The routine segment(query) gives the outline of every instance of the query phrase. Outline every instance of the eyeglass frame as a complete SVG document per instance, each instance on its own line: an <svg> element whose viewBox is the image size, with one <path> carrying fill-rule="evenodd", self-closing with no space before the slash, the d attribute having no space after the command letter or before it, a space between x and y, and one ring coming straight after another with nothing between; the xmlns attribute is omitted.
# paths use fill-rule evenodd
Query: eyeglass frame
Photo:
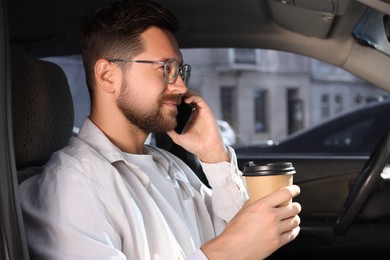
<svg viewBox="0 0 390 260"><path fill-rule="evenodd" d="M163 73L164 78L164 82L168 84L173 84L176 82L179 75L179 73L181 77L186 86L188 86L191 74L191 66L188 64L178 65L178 69L177 68L178 73L174 76L172 81L169 81L168 78L169 73L167 71L167 67L168 62L173 61L177 63L178 64L178 61L174 59L168 59L164 61L160 61L140 60L136 60L116 59L106 59L110 62L124 62L126 63L131 62L149 64L163 64L164 66L164 75ZM186 73L185 77L184 73Z"/></svg>

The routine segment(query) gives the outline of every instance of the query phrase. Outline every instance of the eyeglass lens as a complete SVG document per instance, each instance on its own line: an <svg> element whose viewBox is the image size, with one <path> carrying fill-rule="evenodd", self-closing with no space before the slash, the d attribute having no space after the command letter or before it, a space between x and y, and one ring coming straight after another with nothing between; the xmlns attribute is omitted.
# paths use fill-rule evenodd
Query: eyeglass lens
<svg viewBox="0 0 390 260"><path fill-rule="evenodd" d="M180 70L181 76L185 84L188 86L188 84L190 79L191 73L191 69L190 65L185 64L185 66L184 64Z"/></svg>
<svg viewBox="0 0 390 260"><path fill-rule="evenodd" d="M180 69L179 67L179 63L175 60L168 60L165 65L164 67L165 71L165 77L166 81L170 84L174 83L177 79L178 75L180 74L185 84L188 85L190 73L190 69L189 65L183 65Z"/></svg>

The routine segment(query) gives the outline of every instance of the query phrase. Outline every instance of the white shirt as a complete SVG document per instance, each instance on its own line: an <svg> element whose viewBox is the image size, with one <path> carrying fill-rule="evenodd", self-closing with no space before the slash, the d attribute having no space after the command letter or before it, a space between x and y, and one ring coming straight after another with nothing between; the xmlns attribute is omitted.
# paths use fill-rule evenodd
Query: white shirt
<svg viewBox="0 0 390 260"><path fill-rule="evenodd" d="M202 163L202 167L212 188L212 192L203 184L186 164L172 154L154 147L146 146L142 155L127 154L119 150L88 118L82 126L78 137L72 137L68 146L53 155L42 173L26 180L19 187L30 254L38 259L207 259L200 249L202 244L218 235L242 206L247 197L241 173L238 169L234 152L230 147L231 163L225 162L213 164Z"/></svg>

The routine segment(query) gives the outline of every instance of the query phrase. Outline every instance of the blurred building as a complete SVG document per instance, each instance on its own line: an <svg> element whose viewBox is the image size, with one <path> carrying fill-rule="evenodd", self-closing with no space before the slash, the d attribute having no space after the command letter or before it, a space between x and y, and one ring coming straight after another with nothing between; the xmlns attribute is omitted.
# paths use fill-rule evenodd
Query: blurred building
<svg viewBox="0 0 390 260"><path fill-rule="evenodd" d="M348 73L338 68L307 57L289 53L270 50L248 49L231 49L200 49L182 50L185 61L192 66L192 74L189 87L199 92L208 102L218 119L228 122L236 133L237 143L243 144L256 143L265 143L269 140L277 141L300 129L309 127L355 107L370 100L382 95L384 92ZM69 56L67 57L55 57L47 59L60 65L66 73L72 93L75 107L75 126L79 127L89 112L89 100L82 61L80 56ZM356 92L356 88L359 88L358 94L351 95Z"/></svg>
<svg viewBox="0 0 390 260"><path fill-rule="evenodd" d="M182 50L186 62L193 66L190 86L204 96L219 119L227 121L236 131L238 142L242 144L257 143L264 143L270 140L280 140L300 129L309 127L355 107L385 93L341 69L304 56L289 53L270 50L248 49L232 49L214 49ZM356 97L350 94L351 88L359 88L359 93Z"/></svg>

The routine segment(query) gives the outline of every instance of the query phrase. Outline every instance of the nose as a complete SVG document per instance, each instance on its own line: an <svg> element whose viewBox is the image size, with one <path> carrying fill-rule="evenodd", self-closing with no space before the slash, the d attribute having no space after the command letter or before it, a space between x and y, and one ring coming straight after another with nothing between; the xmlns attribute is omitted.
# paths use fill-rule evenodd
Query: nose
<svg viewBox="0 0 390 260"><path fill-rule="evenodd" d="M181 93L179 94L184 94L186 93L188 89L181 76L179 75L174 83L168 84L168 87L169 91L174 92Z"/></svg>

